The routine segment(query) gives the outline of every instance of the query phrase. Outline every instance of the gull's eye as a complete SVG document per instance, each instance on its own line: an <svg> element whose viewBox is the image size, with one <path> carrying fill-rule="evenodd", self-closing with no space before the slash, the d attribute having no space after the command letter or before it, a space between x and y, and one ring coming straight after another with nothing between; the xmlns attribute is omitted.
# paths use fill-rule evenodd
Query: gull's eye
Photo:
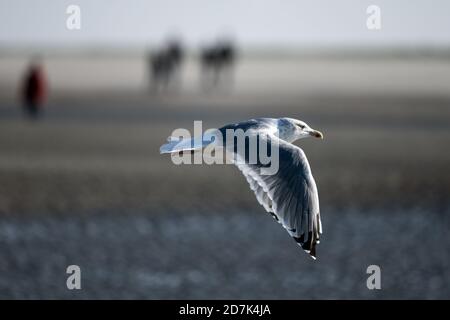
<svg viewBox="0 0 450 320"><path fill-rule="evenodd" d="M302 129L306 128L305 127L305 125L297 124L297 126L298 126Z"/></svg>

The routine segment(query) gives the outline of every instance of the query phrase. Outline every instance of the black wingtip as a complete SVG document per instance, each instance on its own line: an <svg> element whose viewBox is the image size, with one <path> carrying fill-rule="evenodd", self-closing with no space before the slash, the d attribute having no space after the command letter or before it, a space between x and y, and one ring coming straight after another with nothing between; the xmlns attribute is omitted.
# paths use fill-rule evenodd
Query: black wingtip
<svg viewBox="0 0 450 320"><path fill-rule="evenodd" d="M308 236L309 235L307 240L305 242L304 235L303 233L300 237L293 237L297 244L301 246L304 251L310 255L313 260L317 260L316 251L316 244L319 242L315 242L312 236L312 232L309 232Z"/></svg>
<svg viewBox="0 0 450 320"><path fill-rule="evenodd" d="M315 260L317 259L316 250L315 246L314 245L309 253L312 259Z"/></svg>

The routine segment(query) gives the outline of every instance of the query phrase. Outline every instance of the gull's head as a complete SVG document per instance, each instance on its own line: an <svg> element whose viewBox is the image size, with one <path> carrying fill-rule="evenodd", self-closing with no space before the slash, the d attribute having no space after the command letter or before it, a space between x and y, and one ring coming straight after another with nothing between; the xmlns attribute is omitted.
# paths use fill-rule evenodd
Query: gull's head
<svg viewBox="0 0 450 320"><path fill-rule="evenodd" d="M300 139L309 137L313 137L323 139L323 134L319 131L312 128L307 124L301 120L290 118L281 118L280 121L279 131L287 130L286 131L290 137L291 142Z"/></svg>

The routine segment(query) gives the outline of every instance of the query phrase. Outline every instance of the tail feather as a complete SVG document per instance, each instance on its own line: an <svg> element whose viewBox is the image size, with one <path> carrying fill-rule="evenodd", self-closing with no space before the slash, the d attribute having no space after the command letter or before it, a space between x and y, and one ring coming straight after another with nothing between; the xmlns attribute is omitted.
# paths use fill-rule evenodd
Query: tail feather
<svg viewBox="0 0 450 320"><path fill-rule="evenodd" d="M192 151L200 149L206 146L212 141L203 139L200 137L189 139L178 139L174 137L169 137L168 142L160 147L160 154L168 153L172 153L184 151Z"/></svg>

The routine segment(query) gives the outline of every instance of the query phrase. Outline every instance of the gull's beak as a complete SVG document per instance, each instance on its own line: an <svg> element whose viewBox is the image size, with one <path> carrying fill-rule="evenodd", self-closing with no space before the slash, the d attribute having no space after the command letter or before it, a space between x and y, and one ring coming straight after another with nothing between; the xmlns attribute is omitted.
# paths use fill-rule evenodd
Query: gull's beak
<svg viewBox="0 0 450 320"><path fill-rule="evenodd" d="M310 133L309 134L314 137L318 138L323 139L323 135L322 132L316 130L312 130L308 132Z"/></svg>

